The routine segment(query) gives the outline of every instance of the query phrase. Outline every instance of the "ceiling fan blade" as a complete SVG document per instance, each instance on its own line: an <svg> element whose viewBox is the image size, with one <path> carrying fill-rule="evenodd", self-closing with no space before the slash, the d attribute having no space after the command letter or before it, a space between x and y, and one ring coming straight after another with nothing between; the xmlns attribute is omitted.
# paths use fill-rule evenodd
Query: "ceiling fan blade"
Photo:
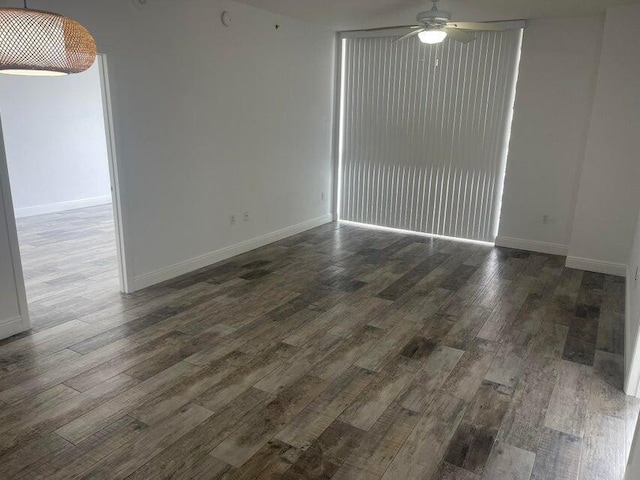
<svg viewBox="0 0 640 480"><path fill-rule="evenodd" d="M420 28L422 29L417 29L405 35L400 37L393 40L392 43L395 43L404 40L408 38L416 35L424 31L424 28Z"/></svg>
<svg viewBox="0 0 640 480"><path fill-rule="evenodd" d="M371 32L391 30L405 29L409 29L424 28L424 25L398 25L396 26L392 26L378 27L368 28L364 29L354 30L354 32Z"/></svg>
<svg viewBox="0 0 640 480"><path fill-rule="evenodd" d="M514 28L515 23L520 24L520 22L502 22L499 21L495 22L448 22L447 27L451 28L455 28L463 30L482 31L502 31L509 30Z"/></svg>
<svg viewBox="0 0 640 480"><path fill-rule="evenodd" d="M453 28L447 27L442 29L447 33L448 37L456 41L463 43L469 43L475 40L477 38L471 32L460 30Z"/></svg>

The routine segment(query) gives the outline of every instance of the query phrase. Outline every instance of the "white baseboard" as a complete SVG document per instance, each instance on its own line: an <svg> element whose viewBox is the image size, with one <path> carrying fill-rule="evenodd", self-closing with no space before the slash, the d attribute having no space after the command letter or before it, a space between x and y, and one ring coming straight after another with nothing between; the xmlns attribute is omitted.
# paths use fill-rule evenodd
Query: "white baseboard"
<svg viewBox="0 0 640 480"><path fill-rule="evenodd" d="M0 321L0 339L4 339L25 331L29 329L29 324L20 316L17 317L11 318L6 320Z"/></svg>
<svg viewBox="0 0 640 480"><path fill-rule="evenodd" d="M150 273L134 277L133 285L134 292L214 264L227 259L247 252L325 224L333 221L333 214L328 214L323 216L310 220L273 232L230 246L221 249Z"/></svg>
<svg viewBox="0 0 640 480"><path fill-rule="evenodd" d="M106 195L108 196L95 197L83 199L68 201L22 208L15 208L15 214L16 218L21 218L70 210L108 204L112 202L111 195Z"/></svg>
<svg viewBox="0 0 640 480"><path fill-rule="evenodd" d="M504 247L523 250L548 254L566 256L568 252L568 245L516 238L500 236L495 239L496 246Z"/></svg>
<svg viewBox="0 0 640 480"><path fill-rule="evenodd" d="M568 256L566 262L566 267L581 270L606 274L617 276L626 276L627 265L623 264L596 260L580 257Z"/></svg>

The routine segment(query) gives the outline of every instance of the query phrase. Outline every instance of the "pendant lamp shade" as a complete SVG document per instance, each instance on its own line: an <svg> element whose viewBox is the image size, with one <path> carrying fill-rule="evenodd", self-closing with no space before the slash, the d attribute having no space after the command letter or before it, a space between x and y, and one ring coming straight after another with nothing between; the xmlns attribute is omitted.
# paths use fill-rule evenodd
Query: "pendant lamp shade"
<svg viewBox="0 0 640 480"><path fill-rule="evenodd" d="M96 57L96 46L93 38L86 28L75 21L57 14L38 10L13 8L0 8L0 73L24 75L62 75L83 72L93 65Z"/></svg>

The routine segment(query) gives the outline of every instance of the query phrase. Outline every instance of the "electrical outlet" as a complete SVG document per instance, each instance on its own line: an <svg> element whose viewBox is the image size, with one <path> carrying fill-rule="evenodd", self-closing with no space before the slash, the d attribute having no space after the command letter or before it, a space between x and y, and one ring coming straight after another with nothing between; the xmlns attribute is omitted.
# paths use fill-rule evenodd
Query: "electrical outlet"
<svg viewBox="0 0 640 480"><path fill-rule="evenodd" d="M324 201L325 199L325 193L323 192L321 192L321 201Z"/></svg>
<svg viewBox="0 0 640 480"><path fill-rule="evenodd" d="M549 224L550 222L550 216L548 215L543 215L542 223L545 224Z"/></svg>
<svg viewBox="0 0 640 480"><path fill-rule="evenodd" d="M245 222L249 222L250 218L248 210L247 212L244 212L243 217Z"/></svg>
<svg viewBox="0 0 640 480"><path fill-rule="evenodd" d="M231 216L230 214L230 225L232 226L236 225L236 215L232 214Z"/></svg>

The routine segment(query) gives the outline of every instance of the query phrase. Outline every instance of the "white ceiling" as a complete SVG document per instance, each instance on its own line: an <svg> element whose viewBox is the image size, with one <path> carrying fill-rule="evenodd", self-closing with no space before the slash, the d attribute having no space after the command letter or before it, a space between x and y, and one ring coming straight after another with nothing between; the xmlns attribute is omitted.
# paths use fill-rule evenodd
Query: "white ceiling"
<svg viewBox="0 0 640 480"><path fill-rule="evenodd" d="M237 0L243 3L291 17L326 25L336 30L344 30L413 24L418 12L430 8L432 2L423 0ZM552 17L598 15L604 13L607 7L640 3L640 0L441 0L439 8L452 12L454 20L465 21L480 21Z"/></svg>

